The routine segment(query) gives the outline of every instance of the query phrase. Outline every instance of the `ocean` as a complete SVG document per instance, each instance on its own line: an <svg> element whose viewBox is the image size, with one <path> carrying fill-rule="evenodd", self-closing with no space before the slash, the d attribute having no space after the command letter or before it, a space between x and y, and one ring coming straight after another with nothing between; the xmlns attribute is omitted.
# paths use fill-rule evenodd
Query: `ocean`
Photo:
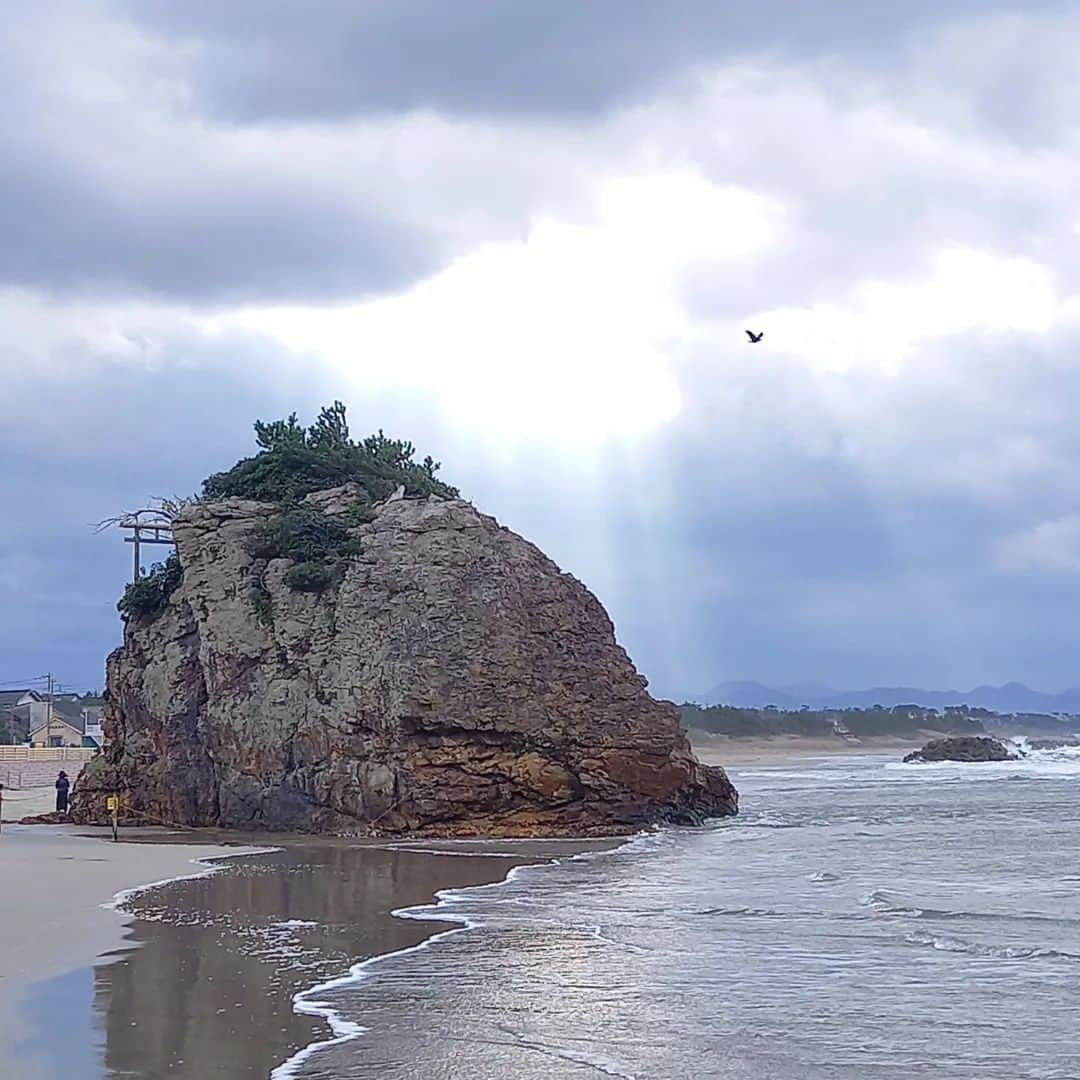
<svg viewBox="0 0 1080 1080"><path fill-rule="evenodd" d="M703 828L650 832L604 852L556 843L482 847L376 846L311 839L265 855L227 860L214 875L157 887L129 898L134 947L39 989L26 1039L62 1073L83 1080L120 1077L431 1080L552 1080L614 1077L638 1080L955 1080L1080 1080L1080 750L1057 750L1002 764L901 765L896 758L845 756L731 770L742 795L742 814Z"/></svg>
<svg viewBox="0 0 1080 1080"><path fill-rule="evenodd" d="M740 817L704 828L643 835L617 851L516 868L505 883L443 892L437 904L398 913L407 919L447 920L439 935L402 953L367 962L349 977L300 996L300 1008L330 1016L342 1041L298 1056L275 1077L485 1080L593 1077L758 1080L865 1080L919 1076L943 1080L1078 1080L1080 1073L1080 751L1038 751L1022 762L904 766L886 758L835 758L801 766L735 770L744 808Z"/></svg>

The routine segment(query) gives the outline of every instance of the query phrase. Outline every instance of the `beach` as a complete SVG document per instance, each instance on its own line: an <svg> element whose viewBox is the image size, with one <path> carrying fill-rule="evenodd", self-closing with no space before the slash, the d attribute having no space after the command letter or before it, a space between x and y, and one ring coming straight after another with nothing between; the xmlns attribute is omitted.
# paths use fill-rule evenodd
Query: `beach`
<svg viewBox="0 0 1080 1080"><path fill-rule="evenodd" d="M0 1061L16 1065L28 1080L63 1069L72 1080L95 1080L108 1075L200 1077L208 1075L264 1077L290 1060L296 1066L344 1030L325 1009L311 1007L310 987L336 982L360 964L418 946L449 929L445 923L395 917L392 912L429 904L439 894L503 881L514 868L616 846L621 842L403 842L392 845L324 838L171 833L163 829L123 829L117 844L106 829L11 824L21 816L52 810L55 792L44 787L4 791L4 825L0 840L0 910L26 913L28 920L7 917L0 928ZM696 749L704 761L748 764L812 758L833 750L812 740L719 740Z"/></svg>
<svg viewBox="0 0 1080 1080"><path fill-rule="evenodd" d="M998 764L902 765L898 746L868 753L744 740L742 761L721 750L743 795L740 817L605 842L364 841L294 836L234 837L245 846L227 846L209 832L204 845L162 830L126 830L121 844L76 826L5 827L0 839L0 905L26 918L6 919L0 944L0 1074L29 1078L267 1078L274 1080L575 1080L579 1077L849 1080L930 1074L942 1080L1071 1080L1080 1070L1070 1032L1075 965L1080 954L1076 884L1079 755L1071 747Z"/></svg>
<svg viewBox="0 0 1080 1080"><path fill-rule="evenodd" d="M17 1062L22 1070L18 1075L30 1078L37 1074L31 1058L20 1047L31 1027L23 1008L33 987L86 968L104 954L123 947L129 919L112 906L119 893L161 880L212 872L202 860L242 854L236 848L215 844L137 844L151 830L133 830L125 834L126 843L112 843L107 830L77 829L72 826L22 826L5 824L0 835L0 993L0 1061ZM5 814L21 803L26 812L38 812L35 788L23 793L5 793ZM23 794L23 800L11 799L11 794Z"/></svg>
<svg viewBox="0 0 1080 1080"><path fill-rule="evenodd" d="M6 914L0 932L0 1072L29 1080L63 1073L70 1080L93 1080L118 1074L141 1077L264 1077L309 1046L334 1037L323 1014L294 1010L294 995L347 974L357 963L419 945L446 925L392 917L391 911L431 903L438 891L501 882L514 867L581 850L575 842L526 842L508 845L411 843L393 847L323 838L273 837L278 850L196 843L160 829L123 830L121 843L113 843L107 831L72 826L5 826L0 837L0 909Z"/></svg>
<svg viewBox="0 0 1080 1080"><path fill-rule="evenodd" d="M770 737L741 737L714 735L692 731L691 738L694 752L702 762L713 765L730 766L761 765L803 762L822 757L892 755L899 760L908 752L924 745L929 739L942 737L942 732L927 731L915 736L877 736L859 739L847 739L836 737L813 737L794 735L778 735Z"/></svg>
<svg viewBox="0 0 1080 1080"><path fill-rule="evenodd" d="M5 787L3 791L2 811L0 820L13 824L23 817L47 813L55 809L56 793L52 785L43 787L15 788Z"/></svg>

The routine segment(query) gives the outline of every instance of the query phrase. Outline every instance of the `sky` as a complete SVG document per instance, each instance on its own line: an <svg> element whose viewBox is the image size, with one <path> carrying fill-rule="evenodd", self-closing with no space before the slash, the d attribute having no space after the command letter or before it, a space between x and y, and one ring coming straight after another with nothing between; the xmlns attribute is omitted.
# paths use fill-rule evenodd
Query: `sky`
<svg viewBox="0 0 1080 1080"><path fill-rule="evenodd" d="M185 0L40 0L6 10L0 73L0 684L50 672L70 687L100 687L105 654L121 639L115 603L129 572L129 547L91 523L159 496L185 494L254 449L250 423L345 401L354 434L383 428L443 462L443 477L590 586L612 615L620 639L659 695L690 696L724 680L959 687L1017 679L1049 691L1080 684L1080 120L1079 13L1074 3L838 0L827 5L705 0L477 3L472 0Z"/></svg>

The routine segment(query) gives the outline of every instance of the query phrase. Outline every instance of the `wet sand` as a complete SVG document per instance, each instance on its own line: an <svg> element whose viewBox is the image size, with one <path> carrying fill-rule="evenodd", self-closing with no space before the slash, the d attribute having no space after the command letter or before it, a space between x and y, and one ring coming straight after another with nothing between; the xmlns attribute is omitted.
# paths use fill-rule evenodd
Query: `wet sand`
<svg viewBox="0 0 1080 1080"><path fill-rule="evenodd" d="M4 826L0 837L0 1074L31 1078L38 1074L20 1045L28 1033L27 999L37 985L91 965L103 952L123 945L126 920L122 914L105 907L117 892L162 879L209 872L209 868L191 863L199 858L234 854L238 849L217 845L180 844L147 846L133 842L112 843L106 830L78 830L71 826ZM47 1020L52 1003L46 995L40 1017ZM136 841L146 830L130 830L128 837Z"/></svg>
<svg viewBox="0 0 1080 1080"><path fill-rule="evenodd" d="M124 946L88 966L27 988L21 1003L22 1048L17 1059L21 1077L64 1075L70 1080L98 1080L103 1076L203 1078L210 1077L263 1077L301 1048L331 1035L323 1019L294 1013L293 995L343 973L360 960L415 945L446 928L445 924L393 918L393 909L430 903L437 890L501 881L514 866L601 845L594 843L453 844L418 841L394 847L305 839L278 852L227 861L214 876L163 885L133 897L123 908L133 917ZM82 896L67 899L81 911Z"/></svg>

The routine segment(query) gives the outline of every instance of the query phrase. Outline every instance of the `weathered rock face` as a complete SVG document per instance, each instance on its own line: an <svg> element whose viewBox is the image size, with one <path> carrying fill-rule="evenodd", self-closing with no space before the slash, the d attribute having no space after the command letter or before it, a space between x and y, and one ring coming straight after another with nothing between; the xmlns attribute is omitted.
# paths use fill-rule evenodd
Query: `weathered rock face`
<svg viewBox="0 0 1080 1080"><path fill-rule="evenodd" d="M355 528L364 545L339 584L320 594L293 591L284 582L289 560L256 563L247 552L247 538L275 508L238 499L192 506L174 523L183 579L161 616L126 626L124 645L108 658L107 751L86 767L74 789L73 816L82 821L103 819L105 793L118 790L133 813L164 822L254 829L511 835L596 833L627 830L657 820L692 824L710 816L736 813L737 794L722 769L703 766L692 756L674 706L651 699L596 598L529 543L462 501L397 499L380 506L375 521ZM256 616L252 590L260 581L272 600L272 616ZM309 499L331 514L345 509L349 500L322 494Z"/></svg>
<svg viewBox="0 0 1080 1080"><path fill-rule="evenodd" d="M928 743L921 749L905 756L903 761L909 763L946 761L975 762L1001 761L1010 760L1017 756L998 740L987 736L978 737L954 737L935 740Z"/></svg>

